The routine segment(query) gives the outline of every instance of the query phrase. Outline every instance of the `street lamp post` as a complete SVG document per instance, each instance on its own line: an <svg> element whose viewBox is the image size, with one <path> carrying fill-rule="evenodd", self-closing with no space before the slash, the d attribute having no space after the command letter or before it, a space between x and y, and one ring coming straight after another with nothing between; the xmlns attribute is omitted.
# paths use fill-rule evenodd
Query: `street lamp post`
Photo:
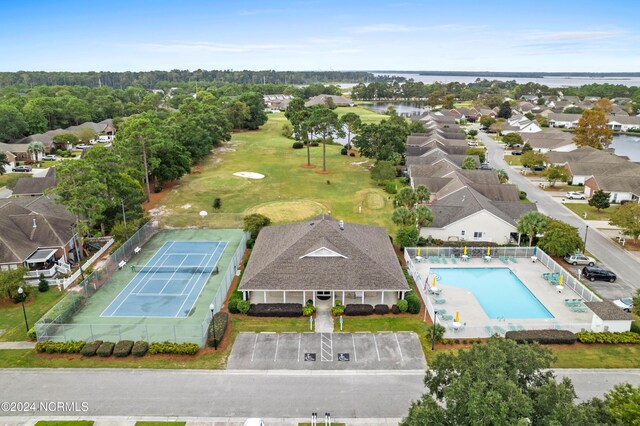
<svg viewBox="0 0 640 426"><path fill-rule="evenodd" d="M583 250L583 254L585 253L586 247L587 238L589 226L587 224L586 226L584 239Z"/></svg>
<svg viewBox="0 0 640 426"><path fill-rule="evenodd" d="M215 307L213 303L211 303L209 307L212 315L212 330L214 346L214 350L217 350L217 343L215 331L215 317L214 313Z"/></svg>
<svg viewBox="0 0 640 426"><path fill-rule="evenodd" d="M435 329L437 325L437 315L434 311L434 316L432 329L431 350L434 351L435 349Z"/></svg>
<svg viewBox="0 0 640 426"><path fill-rule="evenodd" d="M24 296L24 291L22 287L19 287L18 292L20 294L20 298L21 300L23 313L25 322L26 329L27 333L29 331L29 327L27 317L25 308L24 304L25 294Z"/></svg>

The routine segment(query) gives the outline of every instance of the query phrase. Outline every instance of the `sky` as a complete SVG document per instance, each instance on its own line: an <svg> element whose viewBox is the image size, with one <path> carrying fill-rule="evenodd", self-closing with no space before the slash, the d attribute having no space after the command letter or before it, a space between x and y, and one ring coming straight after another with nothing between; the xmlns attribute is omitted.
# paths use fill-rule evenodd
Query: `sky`
<svg viewBox="0 0 640 426"><path fill-rule="evenodd" d="M72 1L68 0L0 0L0 71L127 71L186 69L312 70L414 70L592 72L640 72L640 27L636 24L640 11L640 1L634 0L539 0L535 2L444 0L405 1L399 0L307 0L277 1L261 0L183 0L179 1L151 0Z"/></svg>

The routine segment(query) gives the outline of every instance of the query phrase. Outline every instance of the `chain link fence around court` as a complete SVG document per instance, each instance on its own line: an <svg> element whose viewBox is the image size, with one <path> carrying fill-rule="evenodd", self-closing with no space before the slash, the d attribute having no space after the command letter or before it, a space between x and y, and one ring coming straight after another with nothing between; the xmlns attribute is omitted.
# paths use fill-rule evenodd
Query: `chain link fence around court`
<svg viewBox="0 0 640 426"><path fill-rule="evenodd" d="M127 340L170 341L180 343L190 342L204 345L212 313L208 308L204 318L200 323L184 324L151 324L144 321L136 324L113 324L73 323L74 315L80 311L91 296L99 290L119 267L120 262L128 260L136 252L136 248L141 246L157 233L160 225L153 221L146 224L79 285L76 291L70 292L35 324L37 341L48 340L66 341L71 340L83 340L88 341L99 340L110 341ZM212 301L216 312L221 308L245 249L248 235L245 232L223 276L217 291Z"/></svg>

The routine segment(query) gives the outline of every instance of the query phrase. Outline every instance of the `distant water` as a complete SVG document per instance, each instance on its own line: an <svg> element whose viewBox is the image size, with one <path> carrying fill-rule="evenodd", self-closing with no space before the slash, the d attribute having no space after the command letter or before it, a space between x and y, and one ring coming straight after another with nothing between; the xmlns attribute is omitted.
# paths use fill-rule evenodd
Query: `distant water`
<svg viewBox="0 0 640 426"><path fill-rule="evenodd" d="M628 156L632 161L636 162L640 162L640 136L622 135L615 135L613 138L613 143L609 146L615 149L615 154L622 156Z"/></svg>
<svg viewBox="0 0 640 426"><path fill-rule="evenodd" d="M396 111L399 115L410 115L412 114L428 112L429 110L428 104L425 102L408 102L405 101L401 102L379 102L368 104L361 105L365 108L382 114L386 112L390 106L394 107Z"/></svg>
<svg viewBox="0 0 640 426"><path fill-rule="evenodd" d="M514 80L518 83L522 84L533 82L556 88L569 87L576 87L595 83L602 84L606 83L611 84L630 86L640 86L640 77L626 77L604 78L580 77L554 77L536 78L514 77L457 76L424 75L409 73L400 73L392 75L429 84L437 82L446 83L452 82L469 83L475 82L478 78L482 79L504 81L510 81ZM374 75L386 75L383 73L374 73Z"/></svg>

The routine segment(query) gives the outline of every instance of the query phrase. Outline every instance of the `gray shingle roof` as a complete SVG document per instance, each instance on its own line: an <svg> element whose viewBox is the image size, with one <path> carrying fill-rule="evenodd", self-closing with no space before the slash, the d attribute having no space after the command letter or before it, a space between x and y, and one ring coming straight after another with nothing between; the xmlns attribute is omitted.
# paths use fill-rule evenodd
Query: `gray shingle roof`
<svg viewBox="0 0 640 426"><path fill-rule="evenodd" d="M385 228L346 223L342 231L335 219L326 216L299 223L266 227L261 230L239 287L240 290L289 290L294 291L309 290L381 291L379 290L405 291L409 288ZM301 257L325 245L330 243L332 250L346 257Z"/></svg>
<svg viewBox="0 0 640 426"><path fill-rule="evenodd" d="M596 315L603 320L622 320L620 321L628 320L632 320L631 315L625 312L610 301L601 301L599 302L586 302L584 303L587 307L593 311L595 315Z"/></svg>
<svg viewBox="0 0 640 426"><path fill-rule="evenodd" d="M40 195L44 194L45 190L49 189L57 184L57 179L54 177L28 177L26 178L22 178L17 181L15 187L13 191L13 195Z"/></svg>

